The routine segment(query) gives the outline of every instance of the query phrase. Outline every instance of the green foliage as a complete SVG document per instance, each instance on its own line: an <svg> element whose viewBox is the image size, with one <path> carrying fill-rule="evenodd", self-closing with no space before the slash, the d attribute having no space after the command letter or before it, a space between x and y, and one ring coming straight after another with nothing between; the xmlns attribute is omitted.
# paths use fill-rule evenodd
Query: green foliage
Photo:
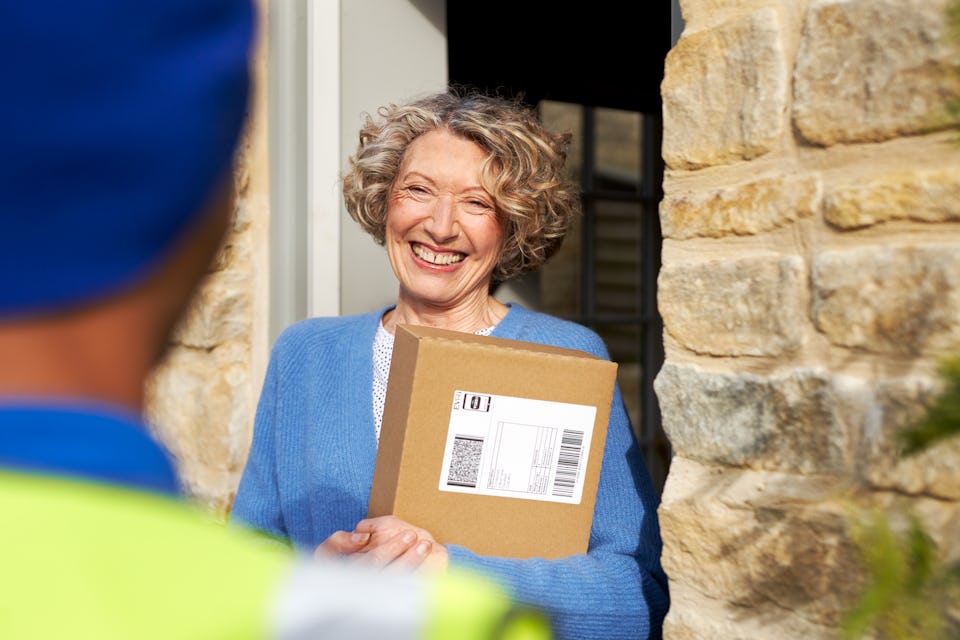
<svg viewBox="0 0 960 640"><path fill-rule="evenodd" d="M956 43L960 43L960 0L950 0L947 6L946 12L947 18L947 36L950 42Z"/></svg>
<svg viewBox="0 0 960 640"><path fill-rule="evenodd" d="M929 409L925 417L917 424L901 433L901 441L905 455L913 455L945 438L960 433L960 355L941 360L939 372L945 386L934 405Z"/></svg>
<svg viewBox="0 0 960 640"><path fill-rule="evenodd" d="M874 509L864 516L851 518L852 537L859 550L867 578L866 584L855 607L846 614L841 623L841 637L845 640L874 637L886 640L943 640L960 639L960 562L949 564L940 555L936 545L915 517L908 515L909 526L902 532L895 532L884 513ZM960 355L941 360L939 371L944 386L934 403L916 424L902 432L904 455L915 455L943 439L960 434Z"/></svg>
<svg viewBox="0 0 960 640"><path fill-rule="evenodd" d="M946 36L947 42L955 48L955 50L960 51L960 0L949 0L946 10L946 17L947 25ZM946 116L950 124L954 127L960 127L960 99L955 99L950 101L946 105ZM954 74L960 77L960 64L956 64L953 69Z"/></svg>
<svg viewBox="0 0 960 640"><path fill-rule="evenodd" d="M891 527L884 513L874 509L852 523L853 538L859 549L869 580L855 607L846 614L841 622L841 639L852 640L862 638L871 632L878 638L893 640L944 640L960 637L960 627L949 616L949 607L960 600L960 564L948 565L939 557L936 545L915 518L909 518L909 527L905 532L897 533Z"/></svg>

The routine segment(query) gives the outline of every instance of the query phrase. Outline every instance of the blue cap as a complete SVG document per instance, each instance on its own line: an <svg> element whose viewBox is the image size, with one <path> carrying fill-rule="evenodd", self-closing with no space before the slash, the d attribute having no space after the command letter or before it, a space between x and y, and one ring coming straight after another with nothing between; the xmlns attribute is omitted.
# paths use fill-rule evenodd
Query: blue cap
<svg viewBox="0 0 960 640"><path fill-rule="evenodd" d="M227 177L247 108L250 51L254 34L254 10L250 0L15 0L0 2L0 194L0 316L49 311L104 297L140 280L198 214L220 180Z"/></svg>

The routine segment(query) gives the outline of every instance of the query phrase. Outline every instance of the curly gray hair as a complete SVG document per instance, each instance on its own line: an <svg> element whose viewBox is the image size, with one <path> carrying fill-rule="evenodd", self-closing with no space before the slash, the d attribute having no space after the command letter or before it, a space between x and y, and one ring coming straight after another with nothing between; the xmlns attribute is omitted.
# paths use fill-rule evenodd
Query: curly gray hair
<svg viewBox="0 0 960 640"><path fill-rule="evenodd" d="M459 93L453 90L417 99L405 104L390 104L377 109L378 120L366 114L359 134L359 144L342 178L345 205L352 218L382 246L385 241L386 219L390 195L406 150L414 139L431 131L442 129L475 143L488 153L481 170L481 183L496 203L497 215L504 231L501 255L492 275L494 282L501 282L539 268L556 252L580 210L579 187L563 173L570 133L553 133L545 130L534 110L518 101L472 92Z"/></svg>

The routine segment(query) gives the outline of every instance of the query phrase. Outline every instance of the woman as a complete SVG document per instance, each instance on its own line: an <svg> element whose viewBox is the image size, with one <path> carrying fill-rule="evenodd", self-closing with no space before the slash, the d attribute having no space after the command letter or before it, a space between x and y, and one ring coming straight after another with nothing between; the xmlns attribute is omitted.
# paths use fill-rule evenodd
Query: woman
<svg viewBox="0 0 960 640"><path fill-rule="evenodd" d="M550 613L560 638L657 638L668 604L666 578L660 566L661 543L654 494L617 387L614 394L588 553L557 560L481 557L460 546L438 544L427 531L393 517L364 520L370 491L395 327L404 322L578 349L609 359L602 338L583 326L498 301L489 293L497 283L539 268L560 245L578 209L578 192L562 173L569 135L546 132L533 112L520 104L489 96L448 92L378 110L379 119L367 117L361 130L359 146L342 181L349 214L385 248L400 286L396 303L370 314L305 320L287 329L275 345L257 413L253 443L233 508L232 519L289 541L298 548L343 555L383 565L478 568L495 576L511 589L516 600L540 607Z"/></svg>

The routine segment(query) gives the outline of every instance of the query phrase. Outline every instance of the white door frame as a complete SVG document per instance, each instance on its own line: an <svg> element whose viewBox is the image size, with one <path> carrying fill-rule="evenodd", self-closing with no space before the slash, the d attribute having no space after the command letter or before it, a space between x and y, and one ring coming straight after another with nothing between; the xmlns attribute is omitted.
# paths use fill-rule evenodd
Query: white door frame
<svg viewBox="0 0 960 640"><path fill-rule="evenodd" d="M339 174L355 146L362 112L374 112L381 104L444 88L447 82L445 0L271 0L268 15L268 103L271 187L269 336L271 345L283 328L305 317L338 315L372 310L395 300L396 284L384 251L345 214L339 189Z"/></svg>

